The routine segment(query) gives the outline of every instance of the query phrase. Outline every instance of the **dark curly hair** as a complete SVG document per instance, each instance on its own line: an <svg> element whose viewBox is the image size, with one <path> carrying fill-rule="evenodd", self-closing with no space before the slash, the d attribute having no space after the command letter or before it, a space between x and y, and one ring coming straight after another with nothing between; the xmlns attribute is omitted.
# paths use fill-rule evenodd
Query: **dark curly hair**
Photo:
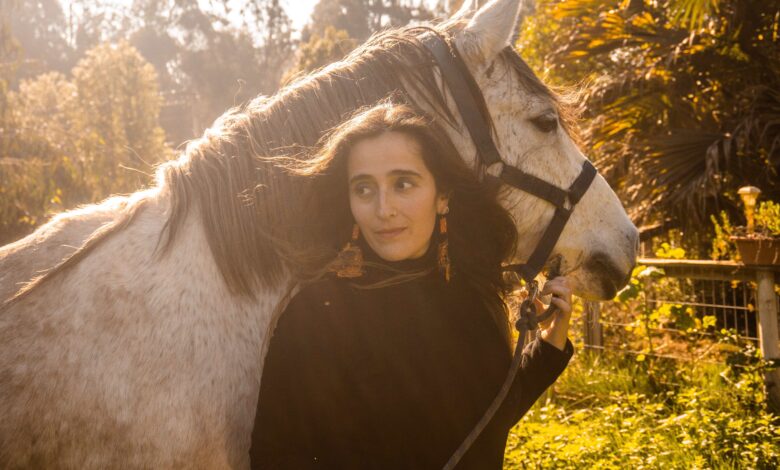
<svg viewBox="0 0 780 470"><path fill-rule="evenodd" d="M313 158L305 159L273 157L272 162L295 175L313 178L308 194L301 198L293 222L295 236L289 240L275 240L292 272L301 283L320 279L328 270L338 251L349 240L354 220L350 210L347 176L347 159L350 151L357 142L388 132L399 132L411 137L419 144L424 163L433 176L438 192L450 194L448 221L449 252L454 276L474 288L494 315L499 327L509 342L509 331L504 298L510 288L502 274L502 263L513 255L517 242L517 231L512 217L499 202L500 186L481 183L476 175L481 168L470 169L464 162L446 133L431 117L409 105L386 100L372 107L362 109L323 137Z"/></svg>

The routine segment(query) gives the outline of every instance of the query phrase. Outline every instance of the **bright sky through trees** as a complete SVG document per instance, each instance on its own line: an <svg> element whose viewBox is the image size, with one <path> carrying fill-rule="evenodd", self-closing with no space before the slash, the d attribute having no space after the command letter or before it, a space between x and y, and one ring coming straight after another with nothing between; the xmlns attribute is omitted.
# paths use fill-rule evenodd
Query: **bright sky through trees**
<svg viewBox="0 0 780 470"><path fill-rule="evenodd" d="M287 13L292 21L293 27L296 31L300 31L309 19L312 11L318 0L282 0L281 2ZM118 8L129 8L132 4L134 0L103 0L98 2L104 5L114 5ZM198 0L199 4L205 9L214 8L221 8L221 2L217 2L212 0ZM70 0L60 0L66 16L70 10ZM232 7L239 3L237 0L231 0L228 5ZM240 25L240 20L236 17L235 22ZM74 15L78 15L80 11L73 11Z"/></svg>
<svg viewBox="0 0 780 470"><path fill-rule="evenodd" d="M299 32L309 20L314 7L319 0L281 0L282 5L292 21L293 29ZM99 0L97 3L105 5L116 5L117 8L129 8L132 4L134 0ZM198 0L199 4L205 9L214 8L222 8L221 2L213 0ZM60 0L63 6L63 10L67 17L71 0ZM234 7L241 3L241 0L231 0L227 3L230 7ZM430 7L436 6L437 0L424 0L426 4ZM240 24L241 22L239 18L235 18L235 23ZM79 15L79 11L72 11L75 15Z"/></svg>
<svg viewBox="0 0 780 470"><path fill-rule="evenodd" d="M314 7L318 0L288 0L283 2L285 8L292 21L294 29L299 31L308 20Z"/></svg>

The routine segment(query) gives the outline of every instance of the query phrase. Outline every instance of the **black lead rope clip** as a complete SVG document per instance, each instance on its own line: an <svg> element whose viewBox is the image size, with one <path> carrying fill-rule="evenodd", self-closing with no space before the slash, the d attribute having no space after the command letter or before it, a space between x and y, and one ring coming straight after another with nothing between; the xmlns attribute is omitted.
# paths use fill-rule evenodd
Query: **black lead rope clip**
<svg viewBox="0 0 780 470"><path fill-rule="evenodd" d="M522 333L526 331L533 331L538 327L537 310L535 300L538 295L538 284L536 280L534 280L526 284L528 295L521 303L519 307L518 317L515 323L515 327L518 332Z"/></svg>
<svg viewBox="0 0 780 470"><path fill-rule="evenodd" d="M534 280L525 284L528 291L528 297L522 301L519 307L518 317L515 323L515 328L522 334L528 331L535 331L538 327L540 323L548 319L554 312L556 308L552 304L540 315L538 315L537 306L535 301L538 297L539 291L538 281Z"/></svg>

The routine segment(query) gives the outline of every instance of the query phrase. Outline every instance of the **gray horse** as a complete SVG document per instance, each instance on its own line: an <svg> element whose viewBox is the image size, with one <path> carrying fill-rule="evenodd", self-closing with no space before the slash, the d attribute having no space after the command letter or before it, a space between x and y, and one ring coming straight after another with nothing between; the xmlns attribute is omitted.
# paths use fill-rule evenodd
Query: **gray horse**
<svg viewBox="0 0 780 470"><path fill-rule="evenodd" d="M81 468L246 467L264 356L275 319L296 287L274 240L285 238L283 222L309 180L280 172L268 157L285 155L285 151L313 146L326 131L357 109L395 93L444 122L463 159L477 169L476 151L420 35L433 33L451 38L466 61L485 100L483 111L492 118L494 135L505 161L560 187L567 187L577 176L585 159L566 131L559 101L507 47L518 22L521 0L495 0L476 10L469 1L445 24L388 31L372 38L348 57L299 80L269 98L259 98L220 117L201 139L191 142L181 156L159 168L155 187L60 214L30 235L0 249L0 447L0 467ZM606 181L598 176L574 212L552 255L556 270L570 278L575 294L587 298L611 298L628 276L636 257L637 231ZM507 190L503 202L515 217L521 242L515 259L524 260L536 245L554 210L548 203L516 190ZM294 158L307 158L307 152L296 150Z"/></svg>

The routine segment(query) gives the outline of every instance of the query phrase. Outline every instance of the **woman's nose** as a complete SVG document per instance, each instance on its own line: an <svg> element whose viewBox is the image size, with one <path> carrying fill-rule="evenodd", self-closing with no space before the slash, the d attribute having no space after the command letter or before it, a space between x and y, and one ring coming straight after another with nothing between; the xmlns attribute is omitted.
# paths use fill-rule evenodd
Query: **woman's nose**
<svg viewBox="0 0 780 470"><path fill-rule="evenodd" d="M377 199L376 210L378 218L387 218L393 216L396 212L394 199L390 193L389 195L389 191L383 190L379 192L379 196Z"/></svg>

